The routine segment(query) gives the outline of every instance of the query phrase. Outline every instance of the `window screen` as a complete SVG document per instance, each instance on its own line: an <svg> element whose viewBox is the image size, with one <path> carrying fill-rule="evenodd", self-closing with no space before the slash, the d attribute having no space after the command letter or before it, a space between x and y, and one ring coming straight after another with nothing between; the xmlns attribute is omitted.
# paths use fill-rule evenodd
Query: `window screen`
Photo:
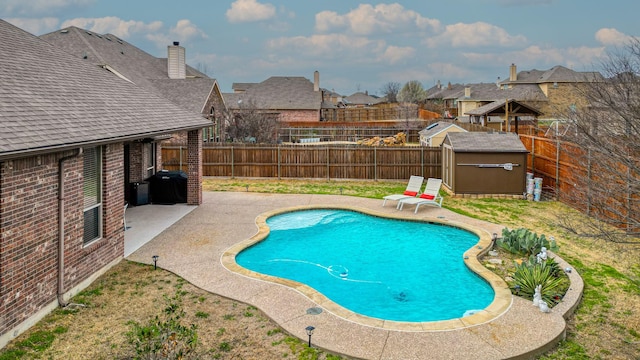
<svg viewBox="0 0 640 360"><path fill-rule="evenodd" d="M101 227L102 183L101 171L102 165L102 159L101 148L97 147L93 148L88 148L84 149L83 185L84 209L84 235L83 239L85 244L101 237L102 228Z"/></svg>

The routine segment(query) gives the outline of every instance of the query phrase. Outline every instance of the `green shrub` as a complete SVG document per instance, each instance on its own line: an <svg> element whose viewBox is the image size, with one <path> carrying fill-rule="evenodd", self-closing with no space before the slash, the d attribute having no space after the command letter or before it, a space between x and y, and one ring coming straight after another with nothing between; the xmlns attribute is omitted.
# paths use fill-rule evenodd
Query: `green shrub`
<svg viewBox="0 0 640 360"><path fill-rule="evenodd" d="M525 228L521 228L514 230L509 230L508 228L504 228L502 232L502 238L498 239L496 243L497 245L513 254L519 254L523 255L527 258L540 252L542 247L546 247L548 250L557 251L558 247L554 239L550 241L543 235L538 236L537 234Z"/></svg>

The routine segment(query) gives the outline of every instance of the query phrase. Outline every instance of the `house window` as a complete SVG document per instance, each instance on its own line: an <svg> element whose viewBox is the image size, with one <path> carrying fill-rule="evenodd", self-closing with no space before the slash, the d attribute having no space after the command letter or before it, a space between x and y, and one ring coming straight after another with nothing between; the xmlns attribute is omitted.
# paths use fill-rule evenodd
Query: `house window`
<svg viewBox="0 0 640 360"><path fill-rule="evenodd" d="M146 178L147 178L155 174L156 162L156 143L145 143L144 148L145 153L146 157L146 164L145 162L146 170Z"/></svg>
<svg viewBox="0 0 640 360"><path fill-rule="evenodd" d="M102 237L102 150L99 146L94 148L88 148L84 149L83 185L84 207L84 228L83 243L87 244Z"/></svg>

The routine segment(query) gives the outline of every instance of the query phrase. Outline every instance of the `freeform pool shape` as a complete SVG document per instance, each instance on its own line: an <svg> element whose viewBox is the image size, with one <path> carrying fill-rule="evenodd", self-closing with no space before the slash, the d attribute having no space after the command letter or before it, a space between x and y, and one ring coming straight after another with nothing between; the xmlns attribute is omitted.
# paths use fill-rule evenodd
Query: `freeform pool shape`
<svg viewBox="0 0 640 360"><path fill-rule="evenodd" d="M489 305L495 295L489 284L467 268L462 261L462 253L478 242L478 235L455 227L438 224L382 218L345 210L316 209L281 214L267 219L271 232L265 240L241 252L236 258L238 264L253 271L296 281L310 286L341 306L363 315L386 320L416 322L447 320L467 316Z"/></svg>
<svg viewBox="0 0 640 360"><path fill-rule="evenodd" d="M479 242L464 253L462 257L465 265L486 280L491 286L495 292L495 297L490 305L470 316L450 320L423 322L410 322L383 320L361 315L336 304L319 291L299 282L255 272L240 266L236 263L236 256L245 249L265 239L269 234L267 219L272 216L299 210L306 210L318 208L352 210L380 217L400 219L406 219L408 215L383 213L371 210L347 206L335 205L337 206L299 206L291 208L274 210L260 215L255 219L259 229L258 233L251 238L236 244L227 250L221 257L222 264L231 271L246 276L287 286L306 295L311 300L334 315L365 325L403 331L432 331L451 330L485 323L505 313L511 305L512 297L508 287L502 279L479 263L477 257L488 250L491 245L491 237L488 231L479 229L470 225L453 222L441 217L434 219L429 219L429 222L441 223L462 228L474 233L480 237Z"/></svg>

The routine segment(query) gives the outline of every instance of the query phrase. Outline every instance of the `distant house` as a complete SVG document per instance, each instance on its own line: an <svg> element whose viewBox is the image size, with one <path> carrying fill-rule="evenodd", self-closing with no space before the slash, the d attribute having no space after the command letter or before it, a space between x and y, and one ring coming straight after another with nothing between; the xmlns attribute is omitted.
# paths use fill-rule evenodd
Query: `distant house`
<svg viewBox="0 0 640 360"><path fill-rule="evenodd" d="M188 140L188 204L198 205L202 200L202 129L209 126L210 122L198 114L188 111L100 66L79 56L73 56L59 48L4 21L0 20L0 136L0 348L61 304L65 305L70 298L123 258L124 250L124 217L125 191L129 181L140 181L154 170L153 153L148 145L157 139L176 132L186 132Z"/></svg>
<svg viewBox="0 0 640 360"><path fill-rule="evenodd" d="M268 116L272 116L282 123L303 122L320 122L320 112L323 100L322 92L319 86L319 74L316 70L314 74L314 83L303 77L273 76L259 83L244 83L243 86L234 85L234 93L224 93L223 98L229 111L238 113L244 110L252 110Z"/></svg>
<svg viewBox="0 0 640 360"><path fill-rule="evenodd" d="M426 101L432 104L434 107L442 109L442 118L449 119L455 119L458 115L458 98L464 94L464 85L458 84L453 84L449 83L443 87L439 80L436 85L426 90Z"/></svg>
<svg viewBox="0 0 640 360"><path fill-rule="evenodd" d="M428 126L424 129L419 132L420 145L428 147L439 147L442 143L447 133L452 132L464 132L468 131L451 122L439 121Z"/></svg>
<svg viewBox="0 0 640 360"><path fill-rule="evenodd" d="M167 58L157 58L147 53L112 34L101 34L72 26L40 36L44 40L60 48L73 56L102 67L127 80L132 82L148 91L164 97L168 101L185 109L202 115L211 121L211 125L203 130L203 141L223 141L223 134L225 110L220 88L216 80L186 64L186 50L177 42L167 45ZM184 134L175 134L169 142L185 143L186 139Z"/></svg>
<svg viewBox="0 0 640 360"><path fill-rule="evenodd" d="M346 107L365 107L374 105L383 102L387 100L384 98L379 98L371 96L366 92L357 92L349 96L343 98L342 101Z"/></svg>
<svg viewBox="0 0 640 360"><path fill-rule="evenodd" d="M512 89L516 90L522 87L535 86L540 90L547 100L538 104L530 104L539 110L541 114L540 119L549 120L556 120L559 112L563 112L569 110L575 110L589 105L586 100L580 93L580 87L591 82L600 82L605 81L599 72L578 72L562 66L556 66L547 70L528 70L518 72L515 64L511 64L509 71L509 77L505 80L498 83L502 89ZM528 99L514 97L510 99L526 101Z"/></svg>

